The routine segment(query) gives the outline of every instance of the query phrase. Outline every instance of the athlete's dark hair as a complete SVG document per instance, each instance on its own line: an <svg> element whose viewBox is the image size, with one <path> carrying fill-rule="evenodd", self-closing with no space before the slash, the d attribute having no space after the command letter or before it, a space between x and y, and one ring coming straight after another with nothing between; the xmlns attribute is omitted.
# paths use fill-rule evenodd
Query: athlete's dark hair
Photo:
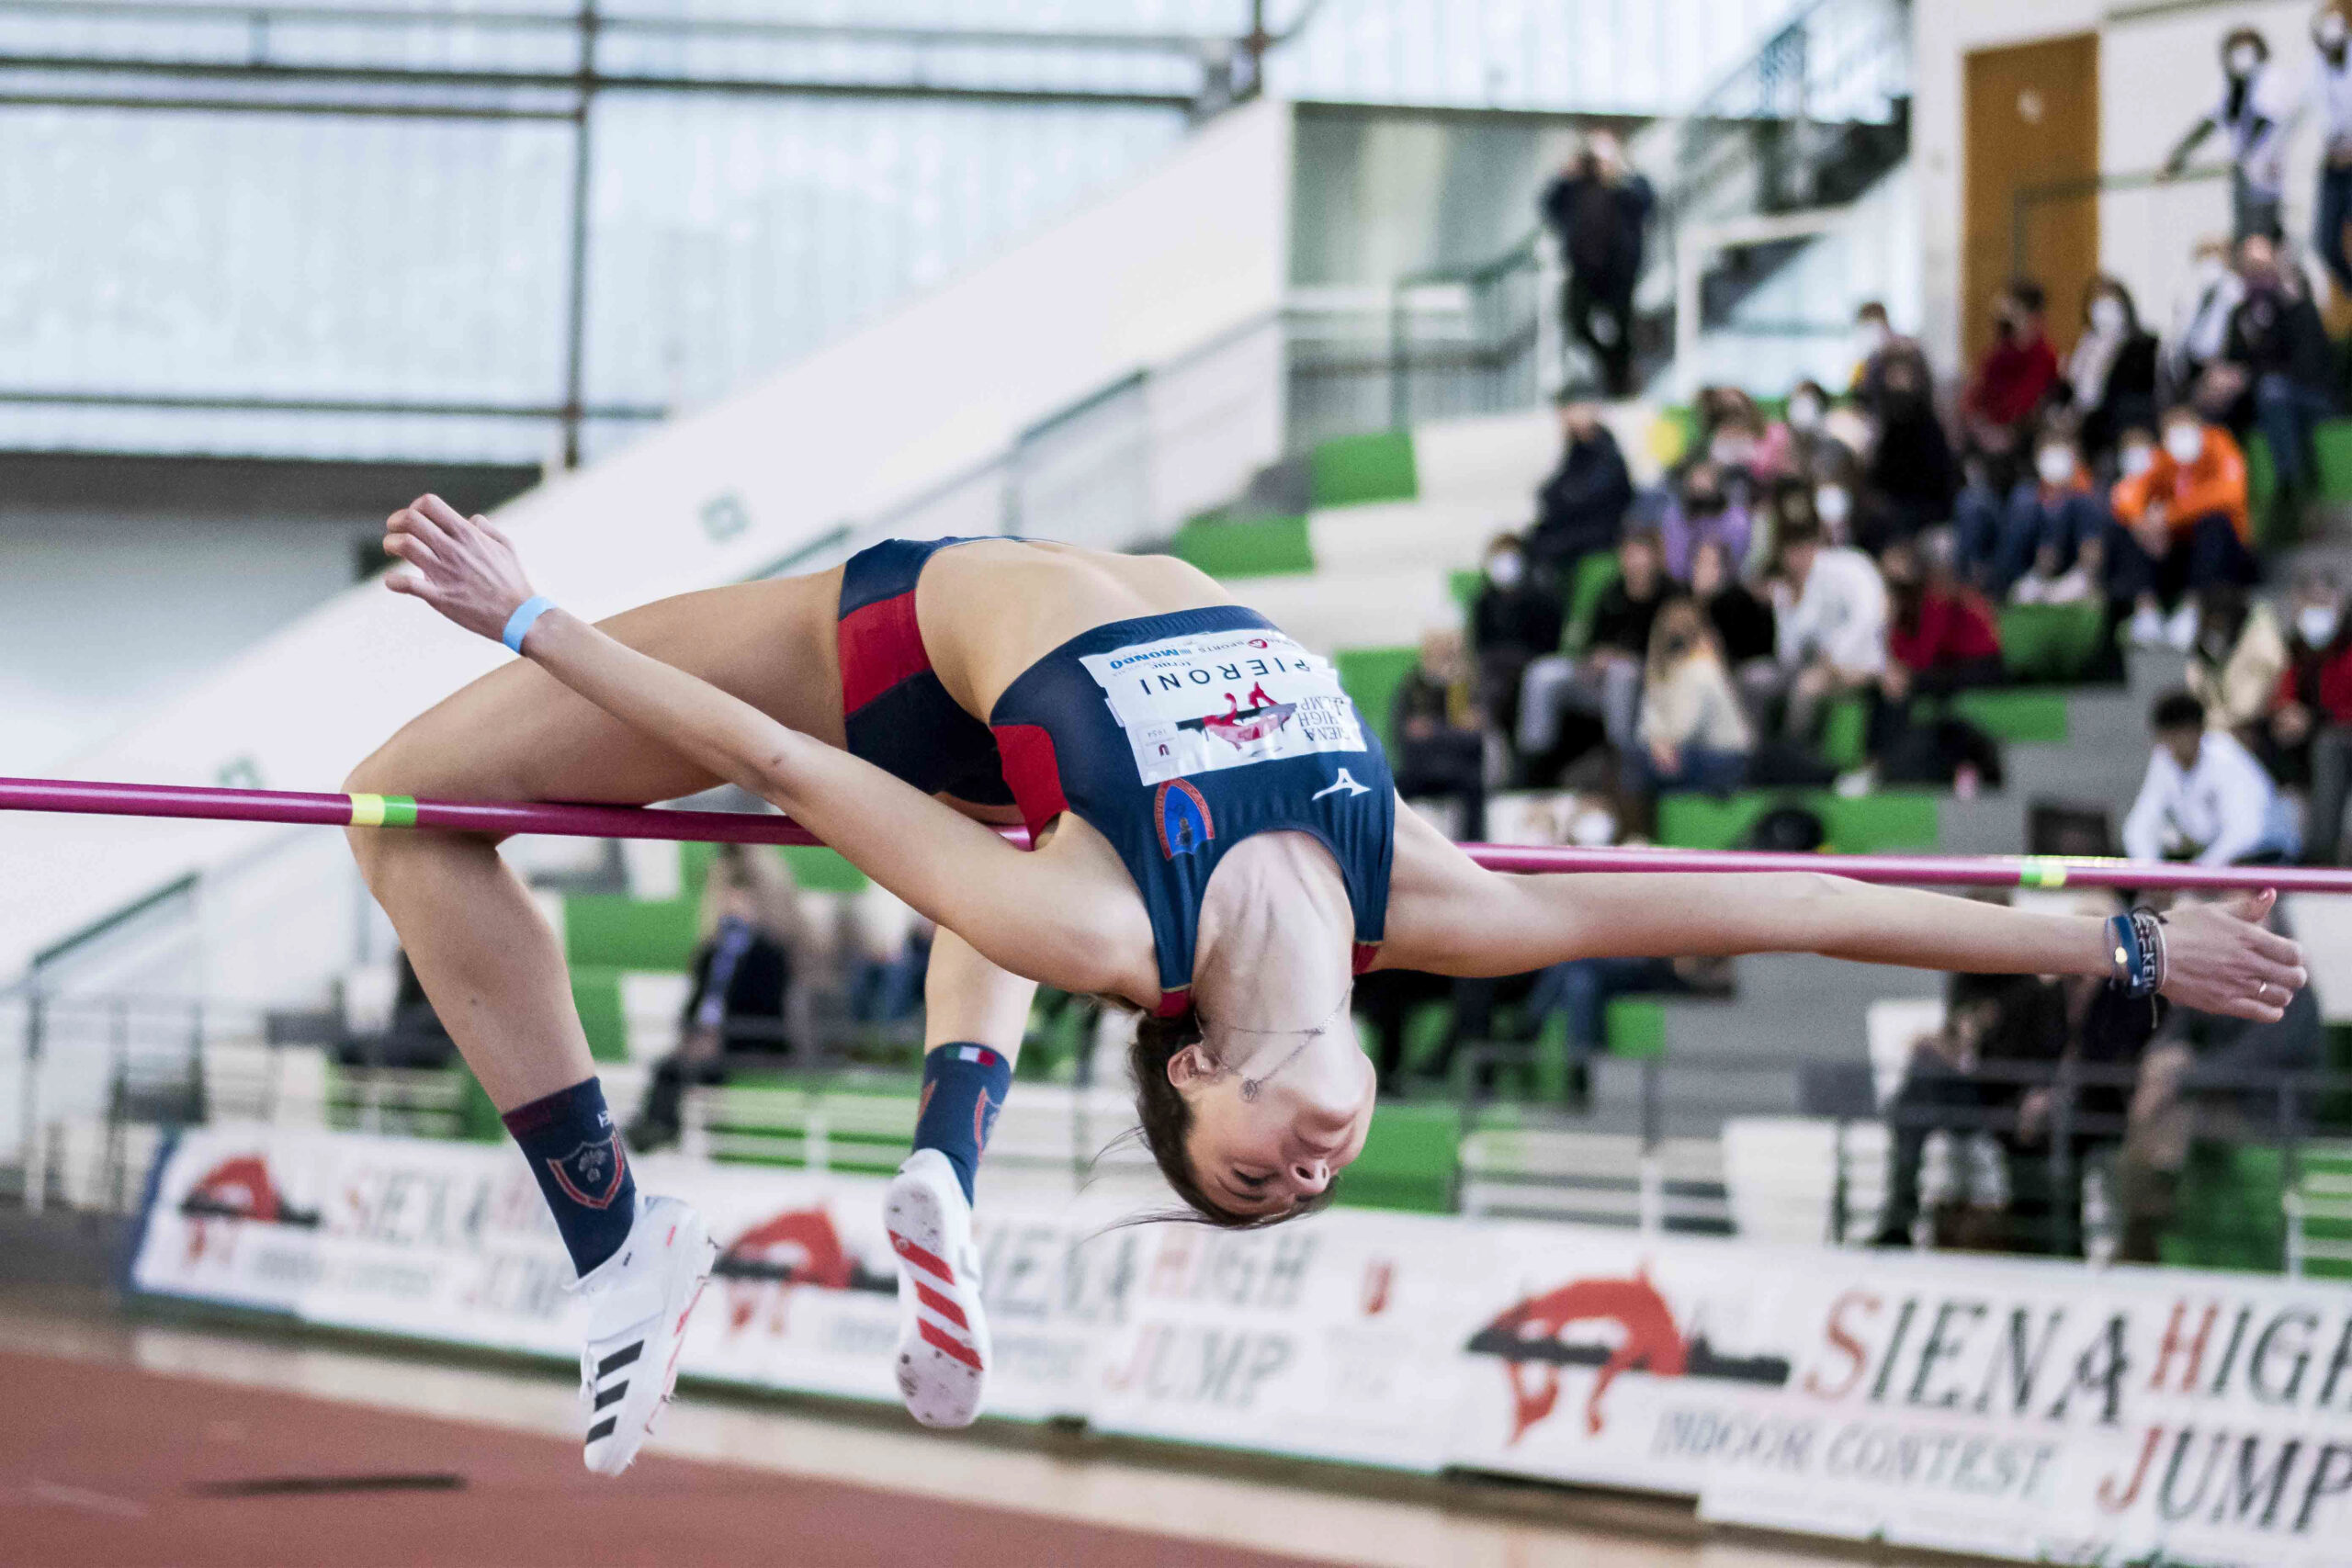
<svg viewBox="0 0 2352 1568"><path fill-rule="evenodd" d="M1175 1019L1144 1016L1139 1019L1128 1061L1136 1082L1138 1134L1168 1182L1191 1211L1142 1215L1137 1223L1167 1219L1187 1220L1232 1230L1260 1229L1312 1213L1333 1201L1337 1181L1327 1184L1323 1190L1285 1209L1264 1213L1243 1213L1221 1207L1208 1193L1193 1167L1186 1145L1193 1121L1193 1107L1169 1077L1169 1065L1178 1053L1204 1040L1196 1013Z"/></svg>

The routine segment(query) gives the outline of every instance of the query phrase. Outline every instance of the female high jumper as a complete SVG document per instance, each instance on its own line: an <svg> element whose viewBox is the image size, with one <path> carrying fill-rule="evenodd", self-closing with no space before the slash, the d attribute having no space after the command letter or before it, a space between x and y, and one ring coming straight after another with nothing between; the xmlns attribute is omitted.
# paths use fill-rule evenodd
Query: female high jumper
<svg viewBox="0 0 2352 1568"><path fill-rule="evenodd" d="M2271 894L2112 920L2038 913L1818 874L1495 874L1399 804L1379 744L1321 660L1183 562L1004 538L881 543L829 571L668 598L592 626L535 596L509 540L429 495L389 519L390 587L523 654L410 723L350 778L354 792L644 805L732 782L774 803L940 927L927 979L926 1056L914 1150L888 1191L885 1218L900 1265L899 1384L918 1420L956 1427L977 1416L990 1352L970 1230L972 1179L1039 983L1129 1004L1146 1014L1131 1054L1143 1134L1170 1184L1204 1221L1230 1227L1272 1224L1317 1207L1365 1139L1376 1077L1347 1021L1352 975L1390 966L1462 976L1511 975L1583 955L1723 955L1784 950L1934 969L2098 976L2208 1011L2273 1021L2306 977L2299 947L2262 927ZM639 1196L605 1104L554 936L485 837L354 829L354 851L436 1009L530 1161L579 1273L590 1316L582 1369L588 1467L616 1473L631 1461L672 1386L683 1326L712 1257L702 1222L678 1200ZM1035 836L1026 853L985 824L1014 820Z"/></svg>

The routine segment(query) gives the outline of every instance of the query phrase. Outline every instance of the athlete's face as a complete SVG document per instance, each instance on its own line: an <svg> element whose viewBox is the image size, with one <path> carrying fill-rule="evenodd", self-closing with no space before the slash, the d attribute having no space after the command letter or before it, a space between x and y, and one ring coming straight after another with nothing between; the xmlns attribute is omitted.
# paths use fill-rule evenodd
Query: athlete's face
<svg viewBox="0 0 2352 1568"><path fill-rule="evenodd" d="M1208 1046L1232 1066L1220 1069L1201 1046L1191 1047L1171 1059L1169 1077L1193 1107L1193 1122L1186 1147L1193 1171L1203 1192L1222 1210L1251 1218L1285 1213L1319 1196L1363 1149L1375 1095L1376 1073L1349 1028L1341 1027L1311 1038L1236 1036L1212 1039ZM1256 1083L1254 1099L1244 1089Z"/></svg>

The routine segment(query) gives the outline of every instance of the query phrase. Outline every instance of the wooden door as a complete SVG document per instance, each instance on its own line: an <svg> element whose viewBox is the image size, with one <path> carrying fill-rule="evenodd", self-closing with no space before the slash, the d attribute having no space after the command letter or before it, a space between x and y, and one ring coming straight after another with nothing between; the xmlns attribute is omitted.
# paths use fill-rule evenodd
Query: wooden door
<svg viewBox="0 0 2352 1568"><path fill-rule="evenodd" d="M2082 291L2098 270L2098 84L2097 36L2086 33L1968 54L1964 70L1963 227L1961 273L1962 351L1971 367L1991 341L1992 296L2014 275L2031 277L2046 290L2052 338L2063 359L2078 330Z"/></svg>

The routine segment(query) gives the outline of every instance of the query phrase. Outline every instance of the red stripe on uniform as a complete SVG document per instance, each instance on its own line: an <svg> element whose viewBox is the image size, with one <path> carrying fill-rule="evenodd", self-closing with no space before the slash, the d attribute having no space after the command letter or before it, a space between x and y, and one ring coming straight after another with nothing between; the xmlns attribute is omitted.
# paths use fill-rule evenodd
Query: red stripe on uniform
<svg viewBox="0 0 2352 1568"><path fill-rule="evenodd" d="M921 1247L892 1231L890 1236L895 1251L909 1262L933 1274L944 1283L953 1286L956 1283L952 1269L946 1262Z"/></svg>
<svg viewBox="0 0 2352 1568"><path fill-rule="evenodd" d="M1378 956L1382 944L1378 942L1358 942L1353 944L1352 954L1352 973L1358 976L1369 972Z"/></svg>
<svg viewBox="0 0 2352 1568"><path fill-rule="evenodd" d="M1069 808L1059 778L1057 757L1051 735L1045 728L1028 723L992 726L999 750L1002 774L1022 811L1025 826L1035 835Z"/></svg>
<svg viewBox="0 0 2352 1568"><path fill-rule="evenodd" d="M978 1372L986 1369L978 1354L927 1320L920 1320L918 1325L921 1336L926 1342Z"/></svg>
<svg viewBox="0 0 2352 1568"><path fill-rule="evenodd" d="M968 1329L967 1320L960 1309L953 1301L918 1281L914 1281L919 1302L959 1327Z"/></svg>
<svg viewBox="0 0 2352 1568"><path fill-rule="evenodd" d="M844 714L854 713L905 680L930 671L932 666L917 624L915 592L911 591L869 604L838 619L837 633Z"/></svg>

